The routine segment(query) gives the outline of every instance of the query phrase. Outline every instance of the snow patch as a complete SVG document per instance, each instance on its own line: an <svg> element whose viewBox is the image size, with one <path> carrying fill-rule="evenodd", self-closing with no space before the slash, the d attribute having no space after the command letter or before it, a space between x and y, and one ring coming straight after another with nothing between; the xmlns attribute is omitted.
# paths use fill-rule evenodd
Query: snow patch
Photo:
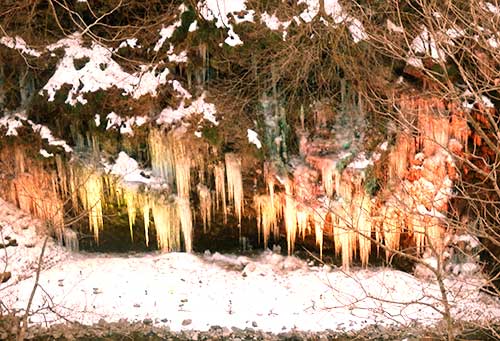
<svg viewBox="0 0 500 341"><path fill-rule="evenodd" d="M4 36L0 38L0 44L2 44L9 48L18 50L20 53L36 57L40 57L41 56L41 52L29 47L25 41L20 37L18 36L14 37Z"/></svg>
<svg viewBox="0 0 500 341"><path fill-rule="evenodd" d="M171 124L178 121L190 116L194 114L203 114L203 118L207 120L215 125L218 125L218 123L215 115L217 112L214 104L205 102L205 93L197 99L191 102L190 106L185 106L184 100L181 101L181 103L177 109L174 109L170 107L163 109L159 116L157 120L157 124Z"/></svg>
<svg viewBox="0 0 500 341"><path fill-rule="evenodd" d="M345 12L338 0L324 0L325 13L332 18L336 25L343 23L347 25L352 38L355 43L368 39L368 37L360 20L356 19ZM298 16L307 23L313 20L319 14L320 5L318 0L299 0L298 4L307 4L307 8ZM323 23L328 24L328 21L324 20Z"/></svg>
<svg viewBox="0 0 500 341"><path fill-rule="evenodd" d="M500 15L500 6L498 5L496 5L490 2L486 2L482 4L484 9L490 12L495 15Z"/></svg>
<svg viewBox="0 0 500 341"><path fill-rule="evenodd" d="M17 129L23 126L22 121L26 119L22 115L21 118L19 114L15 114L13 115L7 115L0 118L0 126L5 128L7 129L6 136L17 136L18 134Z"/></svg>
<svg viewBox="0 0 500 341"><path fill-rule="evenodd" d="M39 152L43 157L48 158L52 157L55 155L52 153L47 152L45 149L40 149Z"/></svg>
<svg viewBox="0 0 500 341"><path fill-rule="evenodd" d="M387 19L386 24L388 30L397 33L404 33L405 31L403 27L401 26L399 26L394 23L389 19Z"/></svg>
<svg viewBox="0 0 500 341"><path fill-rule="evenodd" d="M126 152L121 151L118 156L114 164L110 166L108 165L105 167L110 174L120 176L123 181L128 182L136 182L148 184L151 183L151 179L144 176L145 172L140 168L137 161L129 156Z"/></svg>
<svg viewBox="0 0 500 341"><path fill-rule="evenodd" d="M234 17L236 23L246 22L253 22L254 10L247 10L246 5L246 0L207 0L198 2L198 8L202 16L209 21L216 20L216 27L221 28L228 28L228 35L224 42L231 46L235 46L243 44L239 36L234 31L232 24L230 24L230 16ZM239 13L245 13L240 18Z"/></svg>
<svg viewBox="0 0 500 341"><path fill-rule="evenodd" d="M247 133L248 141L253 144L259 149L262 147L261 143L256 132L251 129L247 129Z"/></svg>
<svg viewBox="0 0 500 341"><path fill-rule="evenodd" d="M112 51L97 43L93 42L90 48L83 46L80 35L76 33L47 47L50 52L60 48L64 49L65 55L59 63L56 71L42 89L47 92L49 101L54 101L56 92L65 84L73 86L67 95L66 103L73 105L77 103L86 104L87 100L82 96L86 93L106 90L112 87L116 87L123 90L125 95L132 95L134 99L149 94L156 97L158 86L166 83L166 77L169 72L168 68L158 72L156 67L141 66L141 71L130 74L124 71L119 64L112 59ZM75 66L75 60L84 60L89 60L78 70Z"/></svg>
<svg viewBox="0 0 500 341"><path fill-rule="evenodd" d="M162 47L167 39L171 38L176 29L181 26L182 22L179 20L174 23L166 27L163 27L160 31L160 38L153 49L157 53Z"/></svg>
<svg viewBox="0 0 500 341"><path fill-rule="evenodd" d="M140 116L128 117L124 119L122 118L114 112L110 112L106 117L107 119L107 123L106 130L113 128L119 128L120 134L127 134L132 136L134 135L133 128L134 125L138 126L142 125L148 121L148 117L144 116Z"/></svg>
<svg viewBox="0 0 500 341"><path fill-rule="evenodd" d="M120 44L118 48L130 47L131 48L140 48L141 46L137 44L138 40L137 38L132 38L124 41Z"/></svg>
<svg viewBox="0 0 500 341"><path fill-rule="evenodd" d="M0 127L7 128L6 136L17 136L18 134L17 129L23 126L23 123L27 123L35 133L38 133L42 139L47 140L49 145L59 146L63 148L67 153L72 152L72 148L63 140L55 138L49 128L43 125L35 123L27 118L25 112L15 113L16 114L7 115L1 118L0 119Z"/></svg>

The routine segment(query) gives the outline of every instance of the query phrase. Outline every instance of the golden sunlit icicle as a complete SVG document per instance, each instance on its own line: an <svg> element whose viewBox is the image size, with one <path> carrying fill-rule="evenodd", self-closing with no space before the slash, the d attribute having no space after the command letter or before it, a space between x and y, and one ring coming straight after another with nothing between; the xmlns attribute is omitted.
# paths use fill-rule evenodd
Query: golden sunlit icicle
<svg viewBox="0 0 500 341"><path fill-rule="evenodd" d="M326 221L326 214L322 214L318 211L314 213L314 225L315 231L316 245L319 247L320 251L320 259L322 259L323 244L323 240L324 228Z"/></svg>
<svg viewBox="0 0 500 341"><path fill-rule="evenodd" d="M151 158L151 164L153 172L153 175L166 179L168 183L172 185L175 179L175 161L173 151L173 145L175 142L170 133L165 135L160 129L151 129L148 141Z"/></svg>
<svg viewBox="0 0 500 341"><path fill-rule="evenodd" d="M140 203L141 207L141 211L143 216L145 235L145 240L146 246L149 246L149 235L150 215L150 207L149 196L145 194L143 194L141 200L142 202Z"/></svg>
<svg viewBox="0 0 500 341"><path fill-rule="evenodd" d="M401 227L402 225L402 217L400 217L401 213L398 209L389 204L389 206L386 206L384 218L382 225L383 227L384 238L385 244L388 249L386 252L386 260L388 261L391 254L391 250L396 250L399 248Z"/></svg>
<svg viewBox="0 0 500 341"><path fill-rule="evenodd" d="M99 239L99 232L103 227L103 197L103 186L102 177L96 173L96 170L89 168L83 167L79 169L81 174L77 177L84 183L79 184L79 196L84 208L88 215L89 223L89 227L92 232L97 243Z"/></svg>
<svg viewBox="0 0 500 341"><path fill-rule="evenodd" d="M416 252L417 256L423 253L425 244L426 237L426 233L425 224L423 221L423 217L419 215L414 213L409 217L409 221L408 225L409 229L411 228L413 239L415 242Z"/></svg>
<svg viewBox="0 0 500 341"><path fill-rule="evenodd" d="M278 229L278 223L279 215L278 210L280 210L279 200L276 200L278 196L275 196L275 200L271 200L271 196L263 194L261 195L254 195L254 203L257 214L257 222L259 241L261 232L262 232L264 244L264 248L268 246L269 237L271 232L276 233L275 231Z"/></svg>
<svg viewBox="0 0 500 341"><path fill-rule="evenodd" d="M333 231L334 235L334 245L336 255L341 254L343 270L348 270L353 256L353 243L355 245L357 234L352 228L352 213L349 205L343 201L338 203L333 207L334 221Z"/></svg>
<svg viewBox="0 0 500 341"><path fill-rule="evenodd" d="M176 200L177 208L177 212L179 219L181 229L184 240L185 248L185 252L192 252L192 236L193 232L192 223L192 216L190 204L187 198L178 197Z"/></svg>
<svg viewBox="0 0 500 341"><path fill-rule="evenodd" d="M322 180L323 186L328 197L332 197L335 190L335 186L336 174L336 161L329 159L322 159L321 168Z"/></svg>
<svg viewBox="0 0 500 341"><path fill-rule="evenodd" d="M398 137L395 145L389 156L389 178L392 180L399 180L404 178L407 172L409 159L414 157L415 151L415 145L412 137L407 134L403 133L398 136Z"/></svg>
<svg viewBox="0 0 500 341"><path fill-rule="evenodd" d="M231 152L225 155L227 183L228 200L233 201L234 205L235 212L238 217L239 223L240 228L241 226L241 221L244 208L243 206L244 200L243 184L241 170L241 159Z"/></svg>
<svg viewBox="0 0 500 341"><path fill-rule="evenodd" d="M177 190L177 196L184 198L189 198L191 182L190 173L190 160L186 154L183 146L180 144L176 147L175 158L175 170L176 178L175 178Z"/></svg>
<svg viewBox="0 0 500 341"><path fill-rule="evenodd" d="M153 201L151 206L155 227L157 237L158 247L164 251L170 252L173 251L180 251L181 246L180 239L181 229L177 206L175 202L159 198Z"/></svg>
<svg viewBox="0 0 500 341"><path fill-rule="evenodd" d="M212 215L212 199L210 190L206 186L202 184L198 184L197 188L200 208L201 217L202 217L204 233L208 232L207 231L207 225L209 229L211 225Z"/></svg>
<svg viewBox="0 0 500 341"><path fill-rule="evenodd" d="M359 252L360 258L362 265L366 266L368 263L369 257L371 250L371 240L372 224L370 216L371 208L371 204L370 200L368 196L362 194L357 196L354 202L355 208L354 213L357 220L356 224L359 235Z"/></svg>
<svg viewBox="0 0 500 341"><path fill-rule="evenodd" d="M285 183L285 204L283 209L284 213L285 226L286 230L287 238L288 256L293 253L294 249L295 240L297 232L297 222L296 203L293 197L293 184L291 180L287 179Z"/></svg>
<svg viewBox="0 0 500 341"><path fill-rule="evenodd" d="M297 223L299 235L304 240L308 229L309 215L310 214L309 210L301 205L297 207L297 213L296 211L297 217Z"/></svg>
<svg viewBox="0 0 500 341"><path fill-rule="evenodd" d="M216 201L216 206L218 210L221 203L223 215L223 223L226 224L227 222L226 196L225 183L225 168L224 163L220 162L214 166L215 189Z"/></svg>
<svg viewBox="0 0 500 341"><path fill-rule="evenodd" d="M129 189L125 188L123 189L124 193L124 199L127 209L129 224L130 234L131 240L133 243L133 225L134 227L137 212L136 208L137 204L135 192Z"/></svg>

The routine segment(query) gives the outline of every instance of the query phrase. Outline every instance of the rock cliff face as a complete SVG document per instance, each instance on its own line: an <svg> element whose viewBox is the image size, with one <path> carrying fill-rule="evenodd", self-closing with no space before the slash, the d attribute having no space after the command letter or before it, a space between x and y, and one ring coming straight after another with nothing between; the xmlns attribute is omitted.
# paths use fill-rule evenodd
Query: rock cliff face
<svg viewBox="0 0 500 341"><path fill-rule="evenodd" d="M464 98L448 99L428 93L426 84L417 83L427 65L415 66L407 59L403 80L395 86L396 71L380 65L376 88L371 80L359 80L360 72L366 71L371 57L364 41L370 39L361 22L334 1L316 7L309 0L287 9L295 14L288 22L243 1L215 9L208 0L191 7L181 3L168 9L170 18L151 32L107 43L83 32L70 34L34 48L18 36L2 36L0 54L14 63L0 67L0 103L5 114L0 118L1 196L48 223L48 230L63 241L67 226L77 231L84 246L123 245L168 251L196 251L225 235L240 243L249 238L263 247L284 242L290 255L298 243L314 240L321 258L324 249L341 258L345 269L355 260L366 266L373 253L388 258L403 248L416 257L428 252L444 256L450 234L461 234L450 223L455 186L465 176L488 171L488 164L477 160L493 157L491 130L498 112L490 101ZM371 90L394 101L380 109L367 96ZM328 59L319 46L335 44L338 54ZM303 66L293 47L302 46ZM24 66L22 59L39 67L35 70ZM346 58L347 51L367 58ZM319 31L317 36L307 33L312 26ZM22 78L14 75L15 70L24 70ZM332 42L338 32L347 32ZM256 28L253 36L246 25ZM273 56L265 57L264 49Z"/></svg>

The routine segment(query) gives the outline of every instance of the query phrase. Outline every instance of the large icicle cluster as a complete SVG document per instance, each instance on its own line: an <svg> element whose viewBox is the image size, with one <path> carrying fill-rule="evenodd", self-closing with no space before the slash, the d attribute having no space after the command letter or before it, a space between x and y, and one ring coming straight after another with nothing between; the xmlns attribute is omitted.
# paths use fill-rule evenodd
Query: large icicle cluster
<svg viewBox="0 0 500 341"><path fill-rule="evenodd" d="M390 189L389 195L372 198L366 193L364 168L380 159L380 154L386 150L386 144L382 144L369 161L363 156L354 158L345 168L338 167L346 158L345 152L325 154L314 142L301 141L301 155L307 162L298 161L299 165L294 165L292 177L284 178L272 172L272 166L266 165L264 171L268 194L254 195L254 205L256 210L258 232L267 247L271 234L278 234L281 220L285 226L289 253L293 252L296 237L314 232L321 256L324 233L332 233L335 253L341 255L343 267L348 269L354 257L358 256L362 264L367 265L374 240L378 250L383 243L388 257L400 247L401 237L403 233L413 238L417 255L421 254L429 246L438 251L442 249L444 230L443 218L446 213L457 169L449 151L458 152L462 151L469 134L464 114L455 107L448 108L438 99L417 100L404 97L400 101L401 112L407 122L416 122L412 130L419 133L414 136L403 129L398 135L394 145L388 153L388 178L387 185ZM282 183L282 191L275 193L275 180ZM321 175L322 187L317 187L318 171ZM322 146L326 142L319 140L318 144Z"/></svg>

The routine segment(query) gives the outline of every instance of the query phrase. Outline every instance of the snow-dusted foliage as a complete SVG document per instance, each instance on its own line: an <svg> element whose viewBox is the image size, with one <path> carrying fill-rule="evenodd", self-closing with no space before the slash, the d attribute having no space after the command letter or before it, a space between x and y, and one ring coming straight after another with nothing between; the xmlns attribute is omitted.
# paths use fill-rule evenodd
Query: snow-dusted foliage
<svg viewBox="0 0 500 341"><path fill-rule="evenodd" d="M122 89L125 95L129 95L136 99L147 94L156 96L158 87L167 81L166 77L169 73L169 69L158 71L158 66L152 68L142 65L140 71L133 73L128 73L113 59L111 50L94 42L91 47L84 46L80 34L76 33L47 47L50 52L63 48L64 56L60 61L54 74L42 89L47 92L49 101L53 101L56 93L65 83L72 86L65 102L73 105L80 103L84 104L88 101L84 97L85 93L108 89L115 87ZM79 68L75 65L81 59L85 64Z"/></svg>
<svg viewBox="0 0 500 341"><path fill-rule="evenodd" d="M177 109L169 108L163 109L159 116L157 120L156 119L157 124L171 124L178 121L190 116L194 114L202 114L204 119L210 122L215 125L219 125L217 119L215 115L217 111L214 104L205 102L206 95L202 94L200 97L193 101L191 101L190 105L186 106L184 101L182 101Z"/></svg>
<svg viewBox="0 0 500 341"><path fill-rule="evenodd" d="M42 53L28 46L25 41L20 37L18 36L14 37L4 36L0 38L0 44L2 44L10 48L20 51L20 53L35 57L40 57Z"/></svg>
<svg viewBox="0 0 500 341"><path fill-rule="evenodd" d="M65 152L72 152L73 149L63 140L55 138L50 130L47 126L40 124L36 124L31 120L27 119L25 111L4 116L0 118L0 127L7 129L5 136L17 136L18 134L17 129L21 128L25 124L31 128L34 133L39 134L42 139L52 146L58 146L62 147ZM43 149L39 152L45 157L50 157L49 153Z"/></svg>
<svg viewBox="0 0 500 341"><path fill-rule="evenodd" d="M248 10L246 6L246 0L206 0L198 2L198 7L201 13L206 20L215 20L217 28L228 28L228 35L224 42L231 46L235 46L243 44L239 36L234 32L234 28L230 22L230 16L235 19L236 23L240 23L246 21L253 22L254 10ZM242 12L246 13L241 18L236 14Z"/></svg>

